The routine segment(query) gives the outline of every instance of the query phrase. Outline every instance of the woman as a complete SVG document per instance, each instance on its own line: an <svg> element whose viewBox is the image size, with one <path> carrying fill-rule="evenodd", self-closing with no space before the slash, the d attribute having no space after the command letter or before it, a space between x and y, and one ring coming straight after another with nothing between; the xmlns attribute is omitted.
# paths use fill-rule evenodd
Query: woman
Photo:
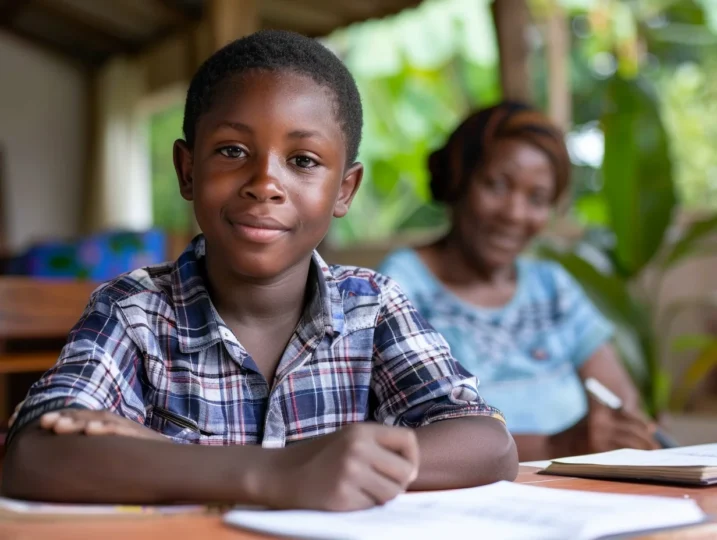
<svg viewBox="0 0 717 540"><path fill-rule="evenodd" d="M449 206L452 222L448 234L428 246L396 251L383 262L380 271L394 278L431 324L445 336L456 359L479 379L482 396L503 411L518 446L521 460L535 460L628 447L646 449L657 448L652 435L655 429L640 411L639 396L610 343L612 328L566 271L554 262L531 260L520 255L547 224L557 203L568 187L570 164L562 133L540 112L521 104L506 102L473 114L456 129L444 147L430 155L431 188L434 199ZM624 410L617 412L587 400L582 382L591 376L599 380L623 400Z"/></svg>

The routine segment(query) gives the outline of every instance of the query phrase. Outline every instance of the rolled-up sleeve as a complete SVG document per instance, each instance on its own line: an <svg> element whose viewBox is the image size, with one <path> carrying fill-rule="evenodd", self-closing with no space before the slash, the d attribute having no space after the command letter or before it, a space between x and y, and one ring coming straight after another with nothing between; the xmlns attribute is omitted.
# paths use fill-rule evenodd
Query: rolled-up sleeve
<svg viewBox="0 0 717 540"><path fill-rule="evenodd" d="M395 282L382 276L376 276L382 289L381 310L375 327L372 384L372 390L378 402L375 411L376 420L384 424L417 427L446 419L469 416L489 416L504 422L503 415L496 409L486 404L479 395L476 378L472 376L453 359L448 345L442 336L421 316Z"/></svg>
<svg viewBox="0 0 717 540"><path fill-rule="evenodd" d="M24 427L48 412L65 408L80 408L96 410L107 410L144 424L145 411L140 381L141 357L134 341L130 338L129 331L121 312L101 290L94 293L80 320L71 331L56 364L35 383L13 417L9 439Z"/></svg>

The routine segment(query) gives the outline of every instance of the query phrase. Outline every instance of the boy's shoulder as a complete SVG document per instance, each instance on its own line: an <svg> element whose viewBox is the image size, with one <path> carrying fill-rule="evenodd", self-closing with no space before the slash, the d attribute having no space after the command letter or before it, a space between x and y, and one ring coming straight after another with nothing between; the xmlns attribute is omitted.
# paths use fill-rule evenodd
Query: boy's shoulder
<svg viewBox="0 0 717 540"><path fill-rule="evenodd" d="M134 297L145 294L158 295L164 295L169 299L171 295L172 283L172 273L175 268L175 262L166 262L151 266L139 268L123 274L99 286L92 294L92 301L96 306L98 303L110 306L121 304Z"/></svg>
<svg viewBox="0 0 717 540"><path fill-rule="evenodd" d="M380 272L367 268L363 267L340 265L333 264L328 266L330 272L336 286L343 296L364 296L380 298L398 287L395 281Z"/></svg>

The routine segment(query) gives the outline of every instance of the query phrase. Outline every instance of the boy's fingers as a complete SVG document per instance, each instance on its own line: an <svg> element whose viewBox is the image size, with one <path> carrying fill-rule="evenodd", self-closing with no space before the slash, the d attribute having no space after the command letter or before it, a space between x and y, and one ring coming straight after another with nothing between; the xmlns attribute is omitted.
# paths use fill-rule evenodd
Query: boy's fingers
<svg viewBox="0 0 717 540"><path fill-rule="evenodd" d="M404 486L395 482L379 473L374 470L368 469L362 475L362 489L363 493L369 496L376 504L381 505L386 503L405 491Z"/></svg>
<svg viewBox="0 0 717 540"><path fill-rule="evenodd" d="M44 429L51 429L55 424L61 417L60 412L51 412L43 415L40 419L40 426Z"/></svg>
<svg viewBox="0 0 717 540"><path fill-rule="evenodd" d="M401 455L381 447L377 448L371 464L373 469L382 476L405 489L409 484L415 480L417 469L416 465Z"/></svg>
<svg viewBox="0 0 717 540"><path fill-rule="evenodd" d="M103 422L99 420L92 420L87 422L84 430L86 434L91 435L104 435L113 433L113 427L111 424Z"/></svg>
<svg viewBox="0 0 717 540"><path fill-rule="evenodd" d="M79 433L85 430L86 422L82 421L77 421L71 417L61 416L54 424L53 429L55 433L60 434L70 434Z"/></svg>
<svg viewBox="0 0 717 540"><path fill-rule="evenodd" d="M417 471L419 462L419 449L417 440L414 431L406 428L401 428L385 426L377 426L375 440L383 447L387 449L400 454L414 466L413 476L417 475Z"/></svg>

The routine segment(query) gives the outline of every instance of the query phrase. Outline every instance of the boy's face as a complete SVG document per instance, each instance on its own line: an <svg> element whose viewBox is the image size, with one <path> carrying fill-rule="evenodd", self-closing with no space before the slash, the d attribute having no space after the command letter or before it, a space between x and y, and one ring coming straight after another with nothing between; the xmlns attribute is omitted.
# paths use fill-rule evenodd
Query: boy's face
<svg viewBox="0 0 717 540"><path fill-rule="evenodd" d="M346 169L346 146L344 136L336 117L333 97L328 90L307 77L284 71L257 71L248 72L224 84L209 111L202 115L197 123L194 149L189 149L183 141L176 141L174 155L182 196L193 202L197 220L217 261L235 275L256 279L276 279L306 260L328 231L332 216L343 217L360 183L363 168L358 164Z"/></svg>

